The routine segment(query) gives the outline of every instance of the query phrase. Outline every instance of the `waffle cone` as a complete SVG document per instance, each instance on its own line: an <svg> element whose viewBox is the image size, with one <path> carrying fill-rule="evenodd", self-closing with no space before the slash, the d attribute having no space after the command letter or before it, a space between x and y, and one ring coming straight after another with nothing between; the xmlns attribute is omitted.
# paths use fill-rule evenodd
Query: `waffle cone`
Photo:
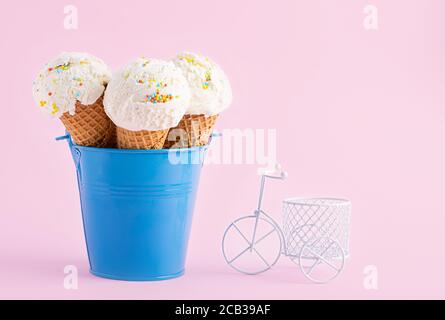
<svg viewBox="0 0 445 320"><path fill-rule="evenodd" d="M123 149L162 149L167 136L169 130L149 131L145 130L137 131L133 131L118 127L117 128L117 142L118 148Z"/></svg>
<svg viewBox="0 0 445 320"><path fill-rule="evenodd" d="M176 127L171 129L165 142L164 148L169 148L173 147L178 148L183 148L201 146L208 144L212 131L217 119L218 115L206 116L202 114L200 115L184 115L180 122Z"/></svg>
<svg viewBox="0 0 445 320"><path fill-rule="evenodd" d="M77 102L74 116L67 112L61 115L60 119L71 136L72 140L78 145L96 147L112 147L115 143L115 126L105 113L103 106L102 97L101 97L92 105L83 105Z"/></svg>

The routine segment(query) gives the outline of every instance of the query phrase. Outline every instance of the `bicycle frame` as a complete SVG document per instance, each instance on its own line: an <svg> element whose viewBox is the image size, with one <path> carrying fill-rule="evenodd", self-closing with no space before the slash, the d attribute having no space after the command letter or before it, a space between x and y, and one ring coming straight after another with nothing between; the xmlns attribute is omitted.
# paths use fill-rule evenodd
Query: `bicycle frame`
<svg viewBox="0 0 445 320"><path fill-rule="evenodd" d="M250 246L250 251L252 251L255 243L256 237L256 233L259 219L261 214L270 222L271 222L278 231L280 237L281 245L281 249L284 249L285 254L287 252L286 248L286 244L284 240L284 235L278 223L270 216L266 212L261 209L264 192L265 186L265 182L266 178L274 179L278 179L282 180L284 178L274 176L266 175L262 175L261 180L260 190L257 209L254 212L255 217L256 215L255 223ZM263 238L268 237L269 233L261 237Z"/></svg>

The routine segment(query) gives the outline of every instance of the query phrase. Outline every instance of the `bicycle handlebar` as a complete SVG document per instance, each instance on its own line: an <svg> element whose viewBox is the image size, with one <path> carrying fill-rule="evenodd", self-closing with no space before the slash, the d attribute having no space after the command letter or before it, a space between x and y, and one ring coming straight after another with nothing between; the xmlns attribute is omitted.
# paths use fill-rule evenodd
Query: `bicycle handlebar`
<svg viewBox="0 0 445 320"><path fill-rule="evenodd" d="M273 170L263 171L261 174L262 176L274 179L279 179L284 180L288 176L287 172L282 170L280 165L278 164L276 164L274 169Z"/></svg>
<svg viewBox="0 0 445 320"><path fill-rule="evenodd" d="M287 178L288 175L287 172L283 171L278 175L270 174L261 174L265 177L275 179L279 179L283 180Z"/></svg>

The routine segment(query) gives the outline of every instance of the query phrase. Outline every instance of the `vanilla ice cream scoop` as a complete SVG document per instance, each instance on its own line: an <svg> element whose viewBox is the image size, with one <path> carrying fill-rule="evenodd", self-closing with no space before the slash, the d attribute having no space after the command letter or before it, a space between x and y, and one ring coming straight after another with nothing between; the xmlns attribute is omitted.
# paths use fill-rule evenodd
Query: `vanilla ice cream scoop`
<svg viewBox="0 0 445 320"><path fill-rule="evenodd" d="M39 107L45 112L53 116L58 117L67 112L71 115L75 115L77 102L85 106L94 104L102 95L106 85L111 77L111 72L105 63L100 59L87 53L69 52L64 52L46 64L33 83L33 96Z"/></svg>
<svg viewBox="0 0 445 320"><path fill-rule="evenodd" d="M208 58L197 54L184 52L177 55L173 60L176 66L180 68L187 80L190 87L191 95L190 105L185 114L192 114L210 116L219 114L220 112L229 107L232 101L232 92L229 80L221 68L215 63Z"/></svg>
<svg viewBox="0 0 445 320"><path fill-rule="evenodd" d="M176 126L181 119L189 105L190 91L187 82L180 69L172 62L154 59L140 58L131 62L113 76L106 90L104 98L104 105L106 113L118 127L133 131L152 131L165 130Z"/></svg>

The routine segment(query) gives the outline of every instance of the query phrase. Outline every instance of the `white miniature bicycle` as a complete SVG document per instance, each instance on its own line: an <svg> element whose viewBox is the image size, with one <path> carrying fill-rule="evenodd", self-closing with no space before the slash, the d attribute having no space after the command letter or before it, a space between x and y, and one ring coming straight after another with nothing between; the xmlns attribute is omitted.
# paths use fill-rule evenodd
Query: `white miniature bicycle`
<svg viewBox="0 0 445 320"><path fill-rule="evenodd" d="M266 178L284 180L288 174L277 165L275 170L263 172L261 176L261 185L257 209L250 215L239 218L232 222L225 231L222 242L222 249L225 260L234 269L244 274L255 275L266 271L276 264L281 254L288 256L292 261L299 265L302 272L307 278L316 283L325 283L337 277L344 268L345 259L349 252L349 229L351 204L349 200L330 198L291 198L283 201L283 231L276 222L261 208Z"/></svg>

